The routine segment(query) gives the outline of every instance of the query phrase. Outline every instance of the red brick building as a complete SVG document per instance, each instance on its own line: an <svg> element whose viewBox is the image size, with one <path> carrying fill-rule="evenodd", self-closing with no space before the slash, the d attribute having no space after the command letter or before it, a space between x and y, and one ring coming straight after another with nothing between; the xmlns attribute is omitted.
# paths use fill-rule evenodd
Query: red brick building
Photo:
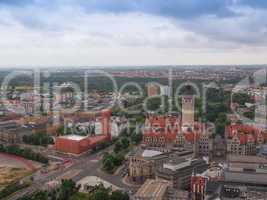
<svg viewBox="0 0 267 200"><path fill-rule="evenodd" d="M75 154L80 154L89 150L93 148L98 144L101 142L106 141L110 141L111 139L111 130L110 123L111 111L109 110L105 110L101 112L102 133L101 135L93 136L86 136L70 135L58 137L56 139L54 148L58 151Z"/></svg>
<svg viewBox="0 0 267 200"><path fill-rule="evenodd" d="M205 198L206 187L207 179L206 177L199 175L193 175L191 178L191 188L192 200L204 200Z"/></svg>

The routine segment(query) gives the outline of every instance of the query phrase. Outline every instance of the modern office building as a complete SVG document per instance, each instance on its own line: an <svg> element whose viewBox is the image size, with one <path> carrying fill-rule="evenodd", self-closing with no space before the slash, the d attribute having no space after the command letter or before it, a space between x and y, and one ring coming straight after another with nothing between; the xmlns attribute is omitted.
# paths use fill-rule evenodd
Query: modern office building
<svg viewBox="0 0 267 200"><path fill-rule="evenodd" d="M191 159L180 158L171 160L167 163L163 164L163 166L157 170L156 175L157 178L166 180L170 182L172 187L176 189L183 190L190 189L191 183L191 177L193 172L200 173L205 172L203 171L207 170L208 166L207 162L201 159Z"/></svg>
<svg viewBox="0 0 267 200"><path fill-rule="evenodd" d="M230 182L246 184L251 185L263 185L267 186L267 160L265 157L253 156L243 156L229 155L227 159L227 168L224 173L225 177L224 176L225 181Z"/></svg>

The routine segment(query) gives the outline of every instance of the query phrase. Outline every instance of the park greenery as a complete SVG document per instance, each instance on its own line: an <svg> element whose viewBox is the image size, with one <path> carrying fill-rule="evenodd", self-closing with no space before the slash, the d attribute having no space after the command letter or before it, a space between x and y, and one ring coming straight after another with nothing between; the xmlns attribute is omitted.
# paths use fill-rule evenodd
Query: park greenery
<svg viewBox="0 0 267 200"><path fill-rule="evenodd" d="M89 196L88 200L129 200L129 197L127 193L118 190L116 191L111 191L111 189L110 188L106 188L101 184L93 188L92 192L89 195Z"/></svg>
<svg viewBox="0 0 267 200"><path fill-rule="evenodd" d="M28 148L21 148L15 145L6 146L2 145L0 145L0 152L2 153L6 153L18 156L31 160L39 162L44 164L48 164L48 158L39 153L37 153L32 150Z"/></svg>
<svg viewBox="0 0 267 200"><path fill-rule="evenodd" d="M23 184L16 182L10 184L0 191L0 199L3 199L16 192L29 186L29 184L27 183L23 183Z"/></svg>
<svg viewBox="0 0 267 200"><path fill-rule="evenodd" d="M30 196L25 196L19 199L20 200L71 200L71 197L79 192L79 187L77 187L75 182L71 180L62 180L61 184L59 187L55 188L50 191L40 191Z"/></svg>
<svg viewBox="0 0 267 200"><path fill-rule="evenodd" d="M124 160L124 154L122 153L110 153L106 152L103 156L102 161L102 169L107 172L110 173L114 172L114 169L119 166L121 165Z"/></svg>
<svg viewBox="0 0 267 200"><path fill-rule="evenodd" d="M124 162L126 154L129 152L132 146L133 145L137 145L141 142L143 137L141 132L136 132L134 128L130 128L129 130L127 129L125 129L125 133L123 132L121 133L121 137L116 140L113 150L110 154L110 152L106 152L103 157L102 160L102 169L107 172L109 173L113 173L115 169L121 165Z"/></svg>
<svg viewBox="0 0 267 200"><path fill-rule="evenodd" d="M116 141L112 153L107 152L103 155L102 162L102 169L107 172L110 173L114 172L114 169L122 164L125 158L125 156L128 152L129 151L130 143L129 139L127 137L123 136Z"/></svg>
<svg viewBox="0 0 267 200"><path fill-rule="evenodd" d="M53 138L45 133L41 132L38 133L29 135L24 135L23 138L23 142L27 144L33 145L42 146L46 147L51 144L54 144L53 139Z"/></svg>
<svg viewBox="0 0 267 200"><path fill-rule="evenodd" d="M129 197L127 193L118 190L112 192L110 188L106 188L101 184L94 186L90 192L88 193L80 193L79 190L80 186L76 186L75 182L71 180L62 180L62 182L60 186L49 191L40 191L34 194L29 196L25 196L19 199L20 200L129 200Z"/></svg>

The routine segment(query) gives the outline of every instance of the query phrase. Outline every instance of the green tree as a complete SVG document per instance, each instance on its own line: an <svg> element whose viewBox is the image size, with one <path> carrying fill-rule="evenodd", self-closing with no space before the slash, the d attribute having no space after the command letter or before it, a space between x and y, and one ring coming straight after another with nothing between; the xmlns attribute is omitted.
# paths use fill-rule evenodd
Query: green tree
<svg viewBox="0 0 267 200"><path fill-rule="evenodd" d="M35 195L34 196L33 200L47 200L48 199L48 195L47 192L40 192Z"/></svg>
<svg viewBox="0 0 267 200"><path fill-rule="evenodd" d="M118 141L115 143L114 152L116 153L120 152L122 148L122 145L120 141Z"/></svg>
<svg viewBox="0 0 267 200"><path fill-rule="evenodd" d="M127 193L119 191L114 191L110 196L110 200L129 200L129 197Z"/></svg>
<svg viewBox="0 0 267 200"><path fill-rule="evenodd" d="M121 165L124 160L124 155L121 153L117 153L119 154L115 154L114 157L114 165L119 166Z"/></svg>
<svg viewBox="0 0 267 200"><path fill-rule="evenodd" d="M62 181L59 192L58 199L59 200L67 200L74 194L78 192L79 188L76 187L76 183L74 181L70 180L62 180Z"/></svg>
<svg viewBox="0 0 267 200"><path fill-rule="evenodd" d="M225 113L220 113L218 116L218 117L215 122L216 132L216 134L218 134L222 136L224 136L225 130L225 126L229 125L230 123L227 119L227 117Z"/></svg>
<svg viewBox="0 0 267 200"><path fill-rule="evenodd" d="M93 189L93 193L92 191L89 196L89 200L109 200L110 194L109 196L110 190L105 188L104 188L103 184L101 184L97 186Z"/></svg>
<svg viewBox="0 0 267 200"><path fill-rule="evenodd" d="M132 142L136 145L140 143L143 139L143 134L141 133L133 133L131 136L131 138Z"/></svg>
<svg viewBox="0 0 267 200"><path fill-rule="evenodd" d="M112 154L108 154L104 156L102 160L102 166L105 171L110 172L114 169L115 165L114 162L114 158Z"/></svg>
<svg viewBox="0 0 267 200"><path fill-rule="evenodd" d="M130 143L130 141L125 137L124 136L121 140L121 144L123 149L127 149L129 147Z"/></svg>

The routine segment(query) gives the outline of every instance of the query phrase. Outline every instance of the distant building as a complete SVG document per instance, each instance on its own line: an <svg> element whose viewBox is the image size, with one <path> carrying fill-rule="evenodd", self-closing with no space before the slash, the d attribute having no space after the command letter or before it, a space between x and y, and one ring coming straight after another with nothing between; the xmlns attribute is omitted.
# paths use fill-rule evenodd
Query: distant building
<svg viewBox="0 0 267 200"><path fill-rule="evenodd" d="M8 130L4 130L6 131L1 131L0 134L0 141L7 143L14 144L19 144L17 143L21 142L21 138L18 132L16 131L18 130L12 130L14 131Z"/></svg>
<svg viewBox="0 0 267 200"><path fill-rule="evenodd" d="M148 97L151 97L160 95L160 86L158 84L154 83L151 83L147 85L147 91Z"/></svg>
<svg viewBox="0 0 267 200"><path fill-rule="evenodd" d="M171 88L169 86L161 85L160 88L160 95L165 96L170 96L171 94Z"/></svg>
<svg viewBox="0 0 267 200"><path fill-rule="evenodd" d="M17 144L17 143L21 142L21 126L15 121L10 120L10 121L1 122L0 125L0 141L7 143L13 144Z"/></svg>
<svg viewBox="0 0 267 200"><path fill-rule="evenodd" d="M73 101L74 101L74 94L75 96L74 86L70 83L64 83L60 85L55 87L54 99L56 103L69 103Z"/></svg>

